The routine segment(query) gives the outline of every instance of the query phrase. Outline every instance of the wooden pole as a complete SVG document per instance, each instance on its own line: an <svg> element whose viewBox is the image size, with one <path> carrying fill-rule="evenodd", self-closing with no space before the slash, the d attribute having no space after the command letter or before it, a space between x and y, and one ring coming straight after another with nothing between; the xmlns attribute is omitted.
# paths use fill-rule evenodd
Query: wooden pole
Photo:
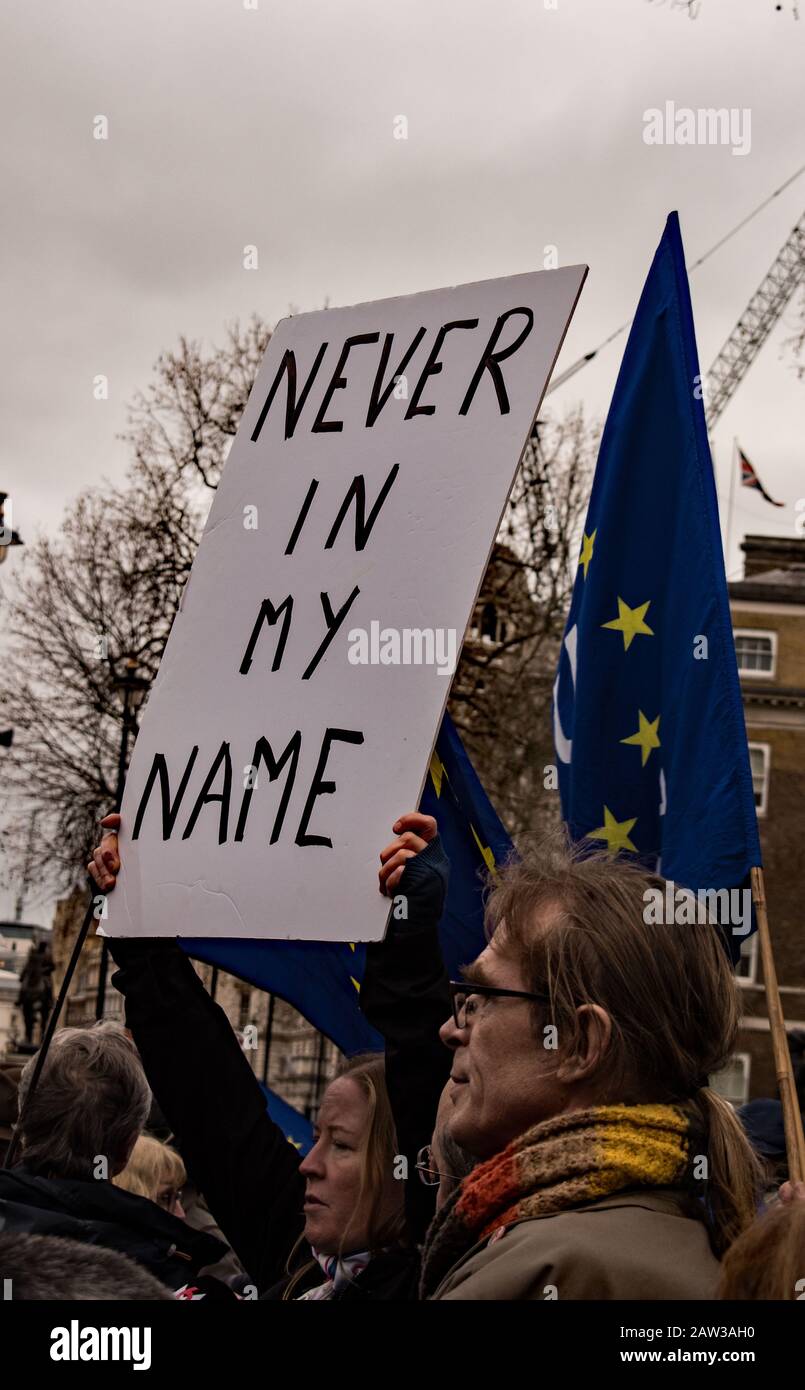
<svg viewBox="0 0 805 1390"><path fill-rule="evenodd" d="M754 866L751 870L752 895L757 919L760 949L777 1082L782 1104L789 1175L791 1181L805 1181L805 1140L793 1073L773 954L767 913L763 869Z"/></svg>

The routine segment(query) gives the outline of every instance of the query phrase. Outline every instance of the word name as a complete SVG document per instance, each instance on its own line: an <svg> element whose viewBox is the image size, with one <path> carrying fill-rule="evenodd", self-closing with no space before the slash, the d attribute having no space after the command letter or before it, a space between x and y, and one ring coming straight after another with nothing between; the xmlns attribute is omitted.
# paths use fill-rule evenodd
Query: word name
<svg viewBox="0 0 805 1390"><path fill-rule="evenodd" d="M297 774L302 746L301 730L296 730L278 757L266 737L259 737L247 767L254 770L254 779L249 778L243 792L234 835L234 842L243 841L250 808L257 782L257 771L262 761L272 784L285 771L285 779L269 843L275 844L280 836ZM218 805L218 844L228 840L233 783L233 765L229 742L223 741L196 796L181 839L190 839L205 806L212 803ZM138 839L151 795L158 779L160 785L163 841L171 839L199 752L197 744L192 749L176 790L172 794L166 758L163 753L155 753L135 817L132 840ZM332 841L328 836L309 832L309 824L317 798L336 792L336 783L324 777L333 742L362 745L365 738L360 731L327 727L323 736L318 760L304 805L295 838L297 846L319 845L332 848Z"/></svg>

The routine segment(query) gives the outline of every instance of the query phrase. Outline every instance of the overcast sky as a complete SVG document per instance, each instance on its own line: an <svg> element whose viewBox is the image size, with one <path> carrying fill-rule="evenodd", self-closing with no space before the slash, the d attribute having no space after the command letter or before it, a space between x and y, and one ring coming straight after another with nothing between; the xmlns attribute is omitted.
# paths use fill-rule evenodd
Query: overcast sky
<svg viewBox="0 0 805 1390"><path fill-rule="evenodd" d="M133 392L147 384L154 359L182 334L218 342L228 322L256 311L273 323L285 313L541 269L545 246L556 245L561 264L587 262L591 269L556 372L596 345L632 314L668 210L678 209L690 263L805 162L802 113L805 31L787 0L778 14L773 0L701 0L695 21L668 0L529 0L246 0L85 0L5 0L0 21L4 234L2 238L3 365L1 486L14 497L14 521L26 540L57 531L63 510L78 493L125 473L126 449L117 439ZM747 490L737 497L729 570L739 568L738 540L748 530L794 535L794 501L805 494L805 392L781 347L796 318L791 304L715 429L719 491L726 500L732 439L737 435L770 493L788 505L778 511ZM805 174L691 277L701 366L706 370L803 210ZM669 101L684 107L727 107L751 113L751 150L736 156L729 146L645 145L644 113ZM623 336L551 398L555 407L582 400L591 415L605 415L625 340ZM93 399L93 377L109 376L109 401ZM244 246L258 247L259 269L243 269ZM109 140L93 139L93 120L108 117ZM407 118L408 139L393 138L397 116Z"/></svg>

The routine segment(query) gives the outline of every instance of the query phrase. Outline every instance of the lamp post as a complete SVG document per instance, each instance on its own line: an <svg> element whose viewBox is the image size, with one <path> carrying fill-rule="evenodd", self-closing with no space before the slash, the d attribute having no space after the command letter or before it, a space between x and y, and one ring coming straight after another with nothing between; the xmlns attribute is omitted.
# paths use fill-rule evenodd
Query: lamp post
<svg viewBox="0 0 805 1390"><path fill-rule="evenodd" d="M263 1068L263 1084L268 1086L269 1064L269 1060L273 1029L275 1006L275 997L272 992L269 997L265 1044Z"/></svg>
<svg viewBox="0 0 805 1390"><path fill-rule="evenodd" d="M114 809L119 813L121 808L129 754L129 736L137 730L132 716L141 703L149 688L149 681L137 675L137 660L128 657L123 664L123 674L113 674L112 688L122 694L123 714ZM98 1021L104 1016L109 950L107 937L101 939L101 957L96 1002L95 1016Z"/></svg>
<svg viewBox="0 0 805 1390"><path fill-rule="evenodd" d="M20 536L13 528L11 518L11 500L5 491L0 490L0 564L5 562L10 547L24 544ZM0 731L0 746L10 748L13 741L13 729Z"/></svg>
<svg viewBox="0 0 805 1390"><path fill-rule="evenodd" d="M24 544L18 533L13 528L11 516L11 501L8 494L0 489L0 565L6 560L8 549L12 546L16 546Z"/></svg>

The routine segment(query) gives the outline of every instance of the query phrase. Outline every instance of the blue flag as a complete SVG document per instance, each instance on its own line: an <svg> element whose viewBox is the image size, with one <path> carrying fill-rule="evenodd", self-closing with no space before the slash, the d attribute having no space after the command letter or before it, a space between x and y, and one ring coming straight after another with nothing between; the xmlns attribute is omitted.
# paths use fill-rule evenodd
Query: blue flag
<svg viewBox="0 0 805 1390"><path fill-rule="evenodd" d="M573 838L635 855L683 888L700 891L744 886L750 867L761 863L754 798L721 545L717 501L703 406L692 313L678 215L670 214L634 318L601 443L554 691L554 731L563 813Z"/></svg>
<svg viewBox="0 0 805 1390"><path fill-rule="evenodd" d="M286 1139L304 1158L314 1144L312 1124L309 1120L261 1081L260 1085L266 1100L266 1107L271 1118L282 1131Z"/></svg>
<svg viewBox="0 0 805 1390"><path fill-rule="evenodd" d="M286 1000L345 1054L382 1049L384 1040L365 1020L359 1008L359 990L365 966L365 948L362 944L275 941L225 938L216 940L183 938L178 943L195 959L206 961ZM436 817L451 870L447 902L440 929L442 952L451 976L483 950L483 871L506 859L512 844L483 789L449 716L445 713L419 809Z"/></svg>

